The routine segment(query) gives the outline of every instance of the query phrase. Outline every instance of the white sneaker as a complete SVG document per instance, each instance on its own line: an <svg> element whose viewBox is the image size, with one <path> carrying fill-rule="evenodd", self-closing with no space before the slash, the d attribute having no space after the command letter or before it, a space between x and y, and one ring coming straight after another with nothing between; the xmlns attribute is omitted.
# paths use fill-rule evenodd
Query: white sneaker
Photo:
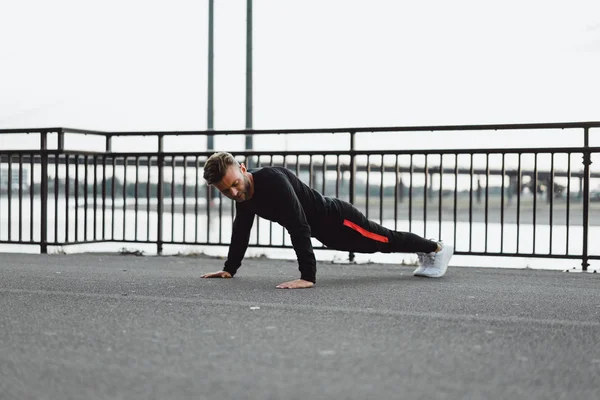
<svg viewBox="0 0 600 400"><path fill-rule="evenodd" d="M430 253L417 253L419 267L413 271L413 275L418 276L425 276L425 271L432 266L435 258L435 251Z"/></svg>
<svg viewBox="0 0 600 400"><path fill-rule="evenodd" d="M441 277L446 273L449 261L453 254L453 247L439 242L442 248L439 252L423 253L417 253L420 266L412 273L416 276L438 278L436 277Z"/></svg>

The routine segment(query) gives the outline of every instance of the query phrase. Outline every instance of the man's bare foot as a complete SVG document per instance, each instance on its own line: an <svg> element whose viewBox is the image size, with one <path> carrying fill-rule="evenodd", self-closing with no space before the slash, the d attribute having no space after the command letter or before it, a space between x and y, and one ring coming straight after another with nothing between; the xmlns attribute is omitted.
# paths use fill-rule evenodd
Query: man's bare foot
<svg viewBox="0 0 600 400"><path fill-rule="evenodd" d="M310 288L314 286L314 283L312 282L301 279L291 281L282 283L276 286L277 288L284 289L293 289Z"/></svg>

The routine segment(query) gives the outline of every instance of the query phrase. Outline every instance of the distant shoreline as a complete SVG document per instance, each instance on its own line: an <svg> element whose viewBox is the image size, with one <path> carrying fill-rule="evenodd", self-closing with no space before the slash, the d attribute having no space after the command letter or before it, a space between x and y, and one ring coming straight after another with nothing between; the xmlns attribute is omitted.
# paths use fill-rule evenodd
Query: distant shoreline
<svg viewBox="0 0 600 400"><path fill-rule="evenodd" d="M369 208L368 218L377 222L381 219L387 220L392 219L409 220L409 205L406 201L398 204L397 213L393 208L393 204L383 206L383 215L380 219L379 204L371 202ZM184 204L164 204L163 209L164 213L184 214L188 216L199 215L206 215L206 206L187 203L184 209ZM583 221L583 206L579 203L570 203L570 209L569 224L582 226ZM565 203L554 204L552 219L554 225L566 225L566 207ZM550 207L544 201L541 205L538 200L536 216L536 224L549 224L550 218ZM520 223L533 223L532 202L522 202L519 218ZM468 201L457 202L457 212L456 218L457 222L469 222L470 218ZM502 216L500 204L488 204L488 223L496 223L500 224ZM472 222L486 222L485 203L478 204L473 202ZM517 221L516 200L509 206L504 208L504 224L515 224ZM454 209L452 200L442 203L442 221L454 221ZM422 221L424 213L423 202L412 201L412 221ZM589 223L593 226L600 226L600 205L594 205L590 208ZM427 212L427 221L437 221L440 217L437 203L428 203ZM231 216L231 207L228 203L222 207L223 215ZM144 213L148 211L148 204L138 204L137 208L139 213ZM219 212L218 204L210 208L211 215L217 216ZM150 204L149 212L157 212L158 208L156 204ZM365 202L354 204L365 213ZM127 203L126 210L135 210L137 205ZM122 205L114 207L122 209ZM111 206L106 206L107 212Z"/></svg>

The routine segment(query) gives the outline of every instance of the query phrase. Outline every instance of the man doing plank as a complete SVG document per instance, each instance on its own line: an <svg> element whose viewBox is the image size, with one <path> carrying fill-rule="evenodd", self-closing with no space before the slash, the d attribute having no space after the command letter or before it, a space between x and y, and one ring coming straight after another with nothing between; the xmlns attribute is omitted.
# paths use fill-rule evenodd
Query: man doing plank
<svg viewBox="0 0 600 400"><path fill-rule="evenodd" d="M316 261L311 242L313 236L330 249L360 253L417 253L420 266L412 273L416 276L441 278L446 272L449 260L453 254L453 248L440 242L425 239L413 233L390 230L368 219L351 204L336 198L324 196L304 183L288 169L281 167L265 167L249 170L228 152L217 152L206 161L204 168L204 179L227 197L236 201L236 214L233 224L231 241L226 262L223 270L202 275L202 278L232 278L240 266L248 246L250 234L255 215L280 224L288 231L298 260L300 279L279 284L277 288L295 289L313 287L316 281Z"/></svg>

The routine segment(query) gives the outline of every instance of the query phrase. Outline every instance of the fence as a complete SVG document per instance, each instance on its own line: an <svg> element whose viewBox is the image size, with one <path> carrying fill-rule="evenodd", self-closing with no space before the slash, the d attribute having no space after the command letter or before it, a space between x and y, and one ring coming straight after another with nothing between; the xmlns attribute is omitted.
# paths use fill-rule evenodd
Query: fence
<svg viewBox="0 0 600 400"><path fill-rule="evenodd" d="M347 149L307 150L231 151L250 168L271 165L279 165L293 170L308 184L325 194L350 201L370 218L391 229L410 231L426 237L439 237L454 244L458 255L580 259L583 270L587 270L590 260L600 260L600 247L590 247L590 230L600 226L600 192L593 189L600 181L600 172L592 170L592 162L600 153L600 147L590 146L590 133L600 126L600 122L571 123L284 130L163 132L103 132L60 128L0 130L0 135L7 144L17 135L29 139L18 143L39 143L33 148L0 149L0 244L26 244L39 246L42 253L46 253L49 246L110 242L155 244L160 255L165 245L228 245L235 211L233 202L206 186L202 178L202 166L212 151L165 151L165 139L184 137L189 140L210 136L221 137L252 135L263 137L286 136L319 138L342 137ZM565 147L529 147L457 149L398 149L386 142L385 149L362 149L357 144L357 136L371 147L382 136L420 135L428 132L465 133L500 136L509 131L526 132L554 131L581 138L582 145ZM281 248L291 248L291 242L283 228L267 221L258 221L253 229L250 246ZM155 141L157 151L112 152L113 141L131 136L142 137ZM72 150L65 146L66 139L83 136L101 138L102 150ZM56 141L56 146L49 146L49 137Z"/></svg>

